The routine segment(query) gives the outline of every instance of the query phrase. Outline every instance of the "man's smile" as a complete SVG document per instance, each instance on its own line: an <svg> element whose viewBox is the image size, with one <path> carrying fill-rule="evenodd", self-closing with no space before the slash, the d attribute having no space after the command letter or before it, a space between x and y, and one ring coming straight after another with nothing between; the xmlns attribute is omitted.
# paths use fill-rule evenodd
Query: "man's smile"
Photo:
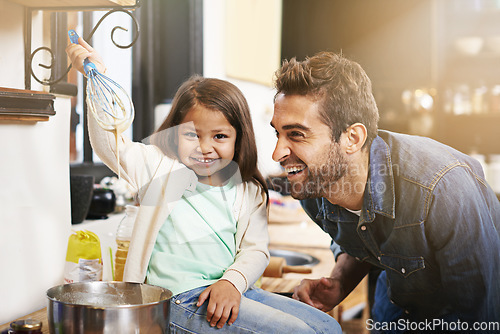
<svg viewBox="0 0 500 334"><path fill-rule="evenodd" d="M293 178L302 174L306 170L307 166L303 164L299 165L283 165L283 169L284 168L288 178Z"/></svg>

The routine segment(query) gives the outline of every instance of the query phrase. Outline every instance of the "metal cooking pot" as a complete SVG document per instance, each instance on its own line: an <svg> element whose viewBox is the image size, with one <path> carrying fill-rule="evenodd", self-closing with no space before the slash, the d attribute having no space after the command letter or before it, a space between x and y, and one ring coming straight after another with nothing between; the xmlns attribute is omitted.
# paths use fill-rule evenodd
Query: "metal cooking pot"
<svg viewBox="0 0 500 334"><path fill-rule="evenodd" d="M48 304L48 324L50 333L63 333L67 334L78 333L92 334L97 333L113 334L144 333L168 333L169 311L169 300L172 295L170 290L159 287L140 283L118 282L80 282L56 286L47 290Z"/></svg>

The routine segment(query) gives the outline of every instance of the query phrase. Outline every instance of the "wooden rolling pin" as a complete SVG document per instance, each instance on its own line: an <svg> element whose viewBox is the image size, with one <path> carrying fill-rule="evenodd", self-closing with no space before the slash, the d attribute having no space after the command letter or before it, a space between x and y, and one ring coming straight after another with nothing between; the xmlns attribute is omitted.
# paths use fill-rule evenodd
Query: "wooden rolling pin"
<svg viewBox="0 0 500 334"><path fill-rule="evenodd" d="M290 266L286 265L286 262L284 258L271 256L269 264L265 270L262 276L271 277L282 277L284 273L299 273L308 274L312 272L312 268L301 266Z"/></svg>

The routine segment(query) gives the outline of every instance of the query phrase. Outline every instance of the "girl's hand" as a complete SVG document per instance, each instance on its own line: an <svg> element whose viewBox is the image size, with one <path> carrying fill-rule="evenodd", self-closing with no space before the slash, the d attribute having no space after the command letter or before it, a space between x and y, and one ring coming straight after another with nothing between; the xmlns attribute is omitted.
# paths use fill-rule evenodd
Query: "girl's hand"
<svg viewBox="0 0 500 334"><path fill-rule="evenodd" d="M212 327L217 326L219 329L223 327L226 322L230 325L236 321L238 315L241 296L240 292L227 280L219 280L219 281L208 287L200 294L197 306L199 308L208 298L209 300L207 308L207 320Z"/></svg>
<svg viewBox="0 0 500 334"><path fill-rule="evenodd" d="M96 67L99 72L104 74L106 70L106 67L100 55L85 41L80 36L79 40L79 44L72 43L66 47L66 52L70 59L74 68L83 74L84 74L83 63L86 58L89 58L90 61L95 64Z"/></svg>

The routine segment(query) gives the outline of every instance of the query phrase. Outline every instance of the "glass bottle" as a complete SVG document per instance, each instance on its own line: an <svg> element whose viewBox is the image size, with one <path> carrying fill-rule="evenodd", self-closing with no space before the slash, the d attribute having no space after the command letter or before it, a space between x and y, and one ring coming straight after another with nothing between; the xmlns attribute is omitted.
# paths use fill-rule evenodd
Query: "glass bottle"
<svg viewBox="0 0 500 334"><path fill-rule="evenodd" d="M124 268L128 252L130 242L135 221L138 210L138 207L133 205L126 205L125 210L125 216L119 224L117 229L116 236L117 249L115 255L115 262L114 281L123 281Z"/></svg>

